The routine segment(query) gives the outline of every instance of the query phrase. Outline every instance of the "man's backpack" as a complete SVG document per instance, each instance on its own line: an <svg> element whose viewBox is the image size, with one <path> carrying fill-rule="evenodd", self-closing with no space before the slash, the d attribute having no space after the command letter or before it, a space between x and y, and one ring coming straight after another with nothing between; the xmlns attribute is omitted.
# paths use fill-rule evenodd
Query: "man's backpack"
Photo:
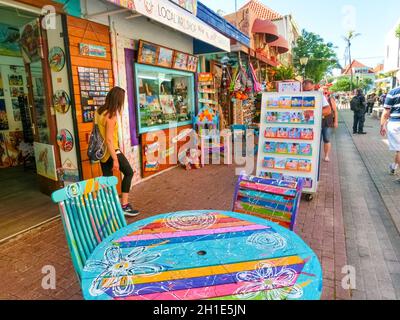
<svg viewBox="0 0 400 320"><path fill-rule="evenodd" d="M361 102L359 98L360 97L355 96L355 98L354 96L350 103L351 110L355 112L361 111L362 107L363 107Z"/></svg>
<svg viewBox="0 0 400 320"><path fill-rule="evenodd" d="M100 133L100 131L97 123L94 123L94 126L92 131L90 135L87 154L90 161L95 162L100 161L104 156L106 152L106 145L104 140Z"/></svg>

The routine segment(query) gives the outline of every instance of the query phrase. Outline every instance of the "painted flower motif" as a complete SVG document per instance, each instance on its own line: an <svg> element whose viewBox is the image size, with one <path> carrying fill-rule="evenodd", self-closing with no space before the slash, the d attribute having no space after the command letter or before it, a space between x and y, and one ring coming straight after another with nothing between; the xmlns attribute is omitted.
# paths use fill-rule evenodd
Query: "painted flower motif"
<svg viewBox="0 0 400 320"><path fill-rule="evenodd" d="M240 282L246 282L247 284L238 289L235 294L238 299L245 300L249 300L254 299L260 296L264 300L274 300L297 299L301 298L303 295L303 289L295 283L297 276L296 271L290 268L284 267L280 269L272 265L262 263L258 265L257 270L246 272L237 273L237 280Z"/></svg>
<svg viewBox="0 0 400 320"><path fill-rule="evenodd" d="M286 249L288 245L287 240L286 238L279 234L275 232L260 232L262 233L257 233L252 235L247 239L247 243L261 250L266 250L270 252L275 252L277 251Z"/></svg>
<svg viewBox="0 0 400 320"><path fill-rule="evenodd" d="M115 297L125 297L129 296L134 292L135 286L132 277L138 274L154 275L160 273L164 269L162 265L152 263L160 257L161 253L145 253L148 247L138 247L131 251L127 256L123 257L120 247L114 246L107 249L104 254L104 260L88 262L83 271L92 272L102 270L101 272L92 283L89 291L92 296L100 296L112 288L112 295Z"/></svg>

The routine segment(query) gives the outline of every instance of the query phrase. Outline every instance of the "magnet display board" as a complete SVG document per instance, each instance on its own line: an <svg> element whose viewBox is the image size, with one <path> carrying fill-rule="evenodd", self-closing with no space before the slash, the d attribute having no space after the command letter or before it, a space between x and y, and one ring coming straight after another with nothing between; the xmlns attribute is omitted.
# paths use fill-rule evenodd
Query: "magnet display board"
<svg viewBox="0 0 400 320"><path fill-rule="evenodd" d="M269 178L287 181L295 181L299 178L304 178L304 184L303 193L317 193L319 170L319 165L321 141L322 107L323 95L319 92L305 92L297 93L293 92L291 93L264 93L262 100L262 111L260 123L260 132L259 149L257 167L257 177Z"/></svg>

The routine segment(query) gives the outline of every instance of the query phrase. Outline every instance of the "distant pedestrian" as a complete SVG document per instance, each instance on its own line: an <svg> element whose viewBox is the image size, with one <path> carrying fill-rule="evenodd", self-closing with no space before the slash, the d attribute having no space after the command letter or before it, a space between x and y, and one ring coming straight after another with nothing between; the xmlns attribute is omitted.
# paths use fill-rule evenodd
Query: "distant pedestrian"
<svg viewBox="0 0 400 320"><path fill-rule="evenodd" d="M351 109L354 113L353 135L354 134L367 134L364 131L365 116L366 110L366 100L364 95L361 89L358 89L356 94L353 98L350 103L351 107Z"/></svg>
<svg viewBox="0 0 400 320"><path fill-rule="evenodd" d="M370 94L367 99L367 107L366 114L371 115L373 111L374 106L376 101L376 94L374 93L372 94Z"/></svg>
<svg viewBox="0 0 400 320"><path fill-rule="evenodd" d="M387 94L384 92L379 98L379 105L382 106L384 105L386 100Z"/></svg>
<svg viewBox="0 0 400 320"><path fill-rule="evenodd" d="M398 87L389 92L387 95L384 106L385 110L382 116L381 121L381 134L388 137L389 145L390 150L396 152L394 164L393 162L390 166L390 174L395 175L397 170L400 165L400 87Z"/></svg>

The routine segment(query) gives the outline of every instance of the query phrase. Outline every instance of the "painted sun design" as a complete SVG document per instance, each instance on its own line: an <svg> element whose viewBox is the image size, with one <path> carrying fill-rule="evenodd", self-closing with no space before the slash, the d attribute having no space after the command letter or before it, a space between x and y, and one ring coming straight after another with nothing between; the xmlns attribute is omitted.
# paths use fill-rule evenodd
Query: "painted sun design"
<svg viewBox="0 0 400 320"><path fill-rule="evenodd" d="M165 218L165 224L171 228L178 230L182 230L186 231L191 230L200 230L209 228L215 224L217 219L215 213L198 213L195 212L191 213L175 213L170 215Z"/></svg>

